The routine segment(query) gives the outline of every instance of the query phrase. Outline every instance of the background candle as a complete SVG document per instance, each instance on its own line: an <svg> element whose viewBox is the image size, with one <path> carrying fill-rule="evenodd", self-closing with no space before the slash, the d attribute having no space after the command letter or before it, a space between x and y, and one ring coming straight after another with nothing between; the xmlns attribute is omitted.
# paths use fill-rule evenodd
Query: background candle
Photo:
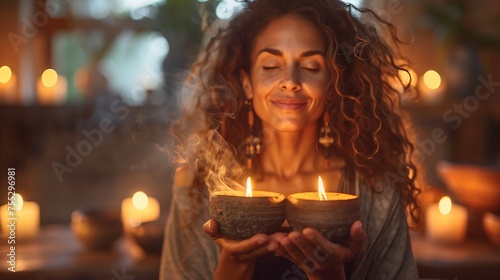
<svg viewBox="0 0 500 280"><path fill-rule="evenodd" d="M15 89L17 80L16 76L11 70L8 66L3 66L1 67L0 68L0 102L5 103L14 103L15 101Z"/></svg>
<svg viewBox="0 0 500 280"><path fill-rule="evenodd" d="M144 192L140 191L134 194L132 198L127 198L123 200L121 205L122 219L124 226L125 232L130 232L133 226L138 226L142 223L159 219L160 209L158 200L152 197L148 197Z"/></svg>
<svg viewBox="0 0 500 280"><path fill-rule="evenodd" d="M15 211L11 211L13 208L9 208L7 204L0 207L1 224L2 232L6 233L9 237L11 222L15 222L15 236L16 240L27 240L35 238L39 234L40 218L40 212L39 205L35 202L27 201L23 201L22 195L16 194L15 205Z"/></svg>
<svg viewBox="0 0 500 280"><path fill-rule="evenodd" d="M445 81L441 79L439 73L433 70L428 70L423 74L422 78L419 83L419 89L420 97L424 103L432 105L437 104L442 101L444 92L445 85Z"/></svg>
<svg viewBox="0 0 500 280"><path fill-rule="evenodd" d="M444 196L440 201L439 204L434 204L428 207L426 211L426 233L428 238L433 241L440 243L458 244L464 241L466 233L467 221L468 216L467 211L464 207L452 204L451 200L448 196Z"/></svg>
<svg viewBox="0 0 500 280"><path fill-rule="evenodd" d="M58 75L56 71L52 69L48 69L43 72L41 78L37 82L37 99L40 104L49 105L58 104L63 103L66 97L67 85L66 79L63 75Z"/></svg>

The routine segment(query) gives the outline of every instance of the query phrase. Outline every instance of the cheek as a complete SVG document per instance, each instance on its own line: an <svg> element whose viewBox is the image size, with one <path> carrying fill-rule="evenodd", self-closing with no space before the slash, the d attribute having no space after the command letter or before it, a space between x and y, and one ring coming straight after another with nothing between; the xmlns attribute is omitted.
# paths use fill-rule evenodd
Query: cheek
<svg viewBox="0 0 500 280"><path fill-rule="evenodd" d="M324 112L325 112L326 103L324 98L323 98L319 100L318 101L314 109L311 113L311 115L310 119L312 120L316 120L322 117Z"/></svg>
<svg viewBox="0 0 500 280"><path fill-rule="evenodd" d="M279 82L280 79L278 74L272 73L261 73L263 74L258 74L254 76L252 80L254 88L258 91L262 91L269 87L270 86L275 84Z"/></svg>
<svg viewBox="0 0 500 280"><path fill-rule="evenodd" d="M262 95L258 93L256 93L255 95L254 93L253 105L256 116L262 119L265 118L265 112L267 111L266 106L265 97Z"/></svg>
<svg viewBox="0 0 500 280"><path fill-rule="evenodd" d="M307 90L313 99L314 99L319 103L323 104L326 103L327 95L327 84L320 82L316 82L318 83L313 83L309 84L309 88Z"/></svg>
<svg viewBox="0 0 500 280"><path fill-rule="evenodd" d="M329 89L329 82L330 84L328 77L326 77L322 79L316 84L316 91L314 92L317 92L319 96L318 97L322 100L323 106L326 102L326 101Z"/></svg>
<svg viewBox="0 0 500 280"><path fill-rule="evenodd" d="M325 109L327 101L327 86L322 83L319 83L311 85L310 91L311 97L314 101L314 108L312 108L312 118L315 119L321 117Z"/></svg>

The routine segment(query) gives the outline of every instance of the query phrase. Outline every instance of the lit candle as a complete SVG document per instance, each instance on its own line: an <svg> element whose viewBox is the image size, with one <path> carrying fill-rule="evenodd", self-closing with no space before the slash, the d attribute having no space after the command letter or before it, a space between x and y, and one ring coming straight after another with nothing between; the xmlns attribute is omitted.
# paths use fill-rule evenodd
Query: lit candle
<svg viewBox="0 0 500 280"><path fill-rule="evenodd" d="M122 201L121 208L122 221L124 225L124 229L126 232L130 232L132 228L138 226L142 223L150 221L154 221L158 219L160 214L160 208L158 200L152 197L148 197L144 192L139 191L134 194L132 198L127 198Z"/></svg>
<svg viewBox="0 0 500 280"><path fill-rule="evenodd" d="M14 205L5 204L0 207L1 225L2 232L6 233L9 239L22 240L27 240L35 238L38 235L40 223L40 211L39 206L36 202L24 201L21 195L16 193L14 201Z"/></svg>
<svg viewBox="0 0 500 280"><path fill-rule="evenodd" d="M444 196L438 204L434 204L428 207L426 211L426 229L427 237L431 240L440 243L456 244L464 241L466 234L467 220L468 216L467 211L464 207L457 205L453 205L450 198L448 196Z"/></svg>
<svg viewBox="0 0 500 280"><path fill-rule="evenodd" d="M5 103L14 103L15 95L15 89L17 80L16 76L11 70L8 66L3 66L1 67L0 68L0 102Z"/></svg>
<svg viewBox="0 0 500 280"><path fill-rule="evenodd" d="M437 104L442 100L444 91L444 82L438 72L433 70L429 70L424 73L419 83L419 90L420 96L423 102L430 104Z"/></svg>
<svg viewBox="0 0 500 280"><path fill-rule="evenodd" d="M66 79L63 75L58 75L56 71L52 69L48 69L43 72L41 78L37 82L37 98L39 103L44 105L61 104L66 99L67 83Z"/></svg>
<svg viewBox="0 0 500 280"><path fill-rule="evenodd" d="M358 197L350 194L330 192L326 192L324 187L322 178L318 176L318 192L305 192L290 194L287 198L287 220L291 227L300 231L307 227L313 228L320 232L329 240L336 242L348 237L350 228L353 223L360 218L360 202Z"/></svg>
<svg viewBox="0 0 500 280"><path fill-rule="evenodd" d="M225 191L218 191L211 194L210 203L210 215L218 223L221 234L231 239L238 240L246 239L258 233L270 234L275 232L280 228L284 221L286 216L285 209L285 196L279 193L273 192L253 190L250 176L246 181L246 192L233 190Z"/></svg>

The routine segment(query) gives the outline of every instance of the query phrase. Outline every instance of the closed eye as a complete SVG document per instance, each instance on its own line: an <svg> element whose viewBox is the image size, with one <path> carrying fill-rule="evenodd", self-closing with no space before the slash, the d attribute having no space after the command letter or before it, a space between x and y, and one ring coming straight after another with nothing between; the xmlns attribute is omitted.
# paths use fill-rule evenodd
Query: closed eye
<svg viewBox="0 0 500 280"><path fill-rule="evenodd" d="M307 67L303 67L301 68L307 71L312 73L316 73L319 72L319 68L311 68Z"/></svg>
<svg viewBox="0 0 500 280"><path fill-rule="evenodd" d="M279 68L279 66L263 66L263 70L267 71L274 70Z"/></svg>

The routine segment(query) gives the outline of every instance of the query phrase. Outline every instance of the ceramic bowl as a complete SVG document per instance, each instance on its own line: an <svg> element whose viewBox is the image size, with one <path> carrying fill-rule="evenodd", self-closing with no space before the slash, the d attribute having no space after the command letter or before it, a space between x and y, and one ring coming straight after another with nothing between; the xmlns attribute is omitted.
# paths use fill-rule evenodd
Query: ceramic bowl
<svg viewBox="0 0 500 280"><path fill-rule="evenodd" d="M437 166L438 175L441 177L454 199L471 209L481 212L491 212L500 213L500 165L479 165L458 163L454 163L447 161L440 161Z"/></svg>
<svg viewBox="0 0 500 280"><path fill-rule="evenodd" d="M119 212L110 210L98 209L80 209L75 211L71 215L71 228L76 237L87 249L94 250L105 250L110 249L123 233L123 227Z"/></svg>
<svg viewBox="0 0 500 280"><path fill-rule="evenodd" d="M163 244L164 236L164 232L165 224L157 221L153 221L151 222L145 222L138 226L133 228L131 233L133 238L138 245L147 253L156 254L161 254Z"/></svg>
<svg viewBox="0 0 500 280"><path fill-rule="evenodd" d="M328 200L324 201L319 201L317 192L300 193L292 194L287 197L287 221L294 230L302 231L305 227L310 227L321 233L324 237L333 242L339 242L349 237L349 232L352 225L355 221L360 219L360 201L358 197L353 195L337 193L327 193Z"/></svg>
<svg viewBox="0 0 500 280"><path fill-rule="evenodd" d="M253 192L253 197L246 197L244 193L229 191L220 191L212 194L210 201L210 216L218 223L221 234L235 240L241 240L249 238L258 233L271 234L275 232L280 228L284 221L286 216L285 209L286 204L284 195L272 192L256 191Z"/></svg>

